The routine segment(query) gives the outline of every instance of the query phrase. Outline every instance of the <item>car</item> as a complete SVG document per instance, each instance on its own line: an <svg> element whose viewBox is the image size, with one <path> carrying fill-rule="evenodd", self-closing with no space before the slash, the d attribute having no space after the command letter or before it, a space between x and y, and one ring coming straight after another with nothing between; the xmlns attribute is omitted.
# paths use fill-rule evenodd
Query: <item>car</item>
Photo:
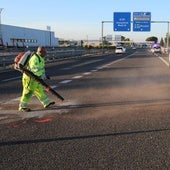
<svg viewBox="0 0 170 170"><path fill-rule="evenodd" d="M136 47L134 46L131 47L133 48L131 49L136 50Z"/></svg>
<svg viewBox="0 0 170 170"><path fill-rule="evenodd" d="M151 52L154 53L161 53L161 47L157 46L159 47L155 47L151 48Z"/></svg>
<svg viewBox="0 0 170 170"><path fill-rule="evenodd" d="M116 47L115 52L115 54L121 54L126 53L126 48L122 47Z"/></svg>

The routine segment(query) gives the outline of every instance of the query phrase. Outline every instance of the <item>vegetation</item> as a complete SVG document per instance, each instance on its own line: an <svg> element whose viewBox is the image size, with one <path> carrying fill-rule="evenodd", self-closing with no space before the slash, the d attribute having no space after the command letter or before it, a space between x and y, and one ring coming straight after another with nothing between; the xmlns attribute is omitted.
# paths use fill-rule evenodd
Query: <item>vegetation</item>
<svg viewBox="0 0 170 170"><path fill-rule="evenodd" d="M167 32L164 42L165 40L165 45L167 45L167 40L168 34ZM170 36L169 34L169 39L168 43L170 46Z"/></svg>
<svg viewBox="0 0 170 170"><path fill-rule="evenodd" d="M167 38L168 40L167 36L168 38L168 33L167 33L165 38L161 38L160 43L160 44L162 47L166 47L167 45ZM146 40L146 41L155 42L153 43L158 43L158 38L154 36L150 37L149 36ZM168 42L170 46L170 35L169 37L169 41Z"/></svg>
<svg viewBox="0 0 170 170"><path fill-rule="evenodd" d="M150 37L149 37L145 40L148 41L156 43L158 42L158 38L154 36Z"/></svg>
<svg viewBox="0 0 170 170"><path fill-rule="evenodd" d="M165 44L163 38L161 38L160 44L163 48Z"/></svg>

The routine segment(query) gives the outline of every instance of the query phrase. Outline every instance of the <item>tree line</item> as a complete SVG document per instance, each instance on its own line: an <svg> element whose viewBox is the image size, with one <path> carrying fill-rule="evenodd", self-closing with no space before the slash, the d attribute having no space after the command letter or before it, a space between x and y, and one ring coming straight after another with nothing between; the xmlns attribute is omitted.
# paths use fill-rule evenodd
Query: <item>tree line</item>
<svg viewBox="0 0 170 170"><path fill-rule="evenodd" d="M160 42L159 42L162 47L166 47L167 46L167 41L168 43L170 46L170 36L168 42L167 40L168 38L168 33L167 33L165 38L161 38ZM158 38L154 36L150 37L149 36L146 40L146 41L150 41L156 43L158 43Z"/></svg>

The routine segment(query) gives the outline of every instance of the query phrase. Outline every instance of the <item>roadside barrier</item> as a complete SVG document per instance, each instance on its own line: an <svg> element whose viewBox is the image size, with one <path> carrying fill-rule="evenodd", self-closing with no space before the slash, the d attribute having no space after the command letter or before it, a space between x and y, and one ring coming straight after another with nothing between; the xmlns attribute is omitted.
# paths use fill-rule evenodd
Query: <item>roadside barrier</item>
<svg viewBox="0 0 170 170"><path fill-rule="evenodd" d="M47 49L47 56L45 57L46 63L54 62L59 60L70 59L76 57L82 57L94 55L101 54L103 53L103 50L102 49L98 49L82 50L73 49L71 50L56 50L48 51ZM0 71L8 69L12 69L13 67L14 59L19 52L12 52L10 53L0 52ZM114 50L109 50L111 51L106 50L104 51L106 54L106 52L109 53L109 52L113 53Z"/></svg>

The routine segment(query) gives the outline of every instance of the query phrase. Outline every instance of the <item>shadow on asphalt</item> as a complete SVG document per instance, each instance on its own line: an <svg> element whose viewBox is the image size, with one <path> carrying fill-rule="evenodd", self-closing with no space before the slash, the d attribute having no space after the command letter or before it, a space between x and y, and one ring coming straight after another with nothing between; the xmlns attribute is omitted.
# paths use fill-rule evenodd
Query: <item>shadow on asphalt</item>
<svg viewBox="0 0 170 170"><path fill-rule="evenodd" d="M37 143L56 142L72 140L76 140L91 139L97 138L110 137L118 136L129 135L140 134L153 133L166 131L170 131L170 129L154 129L152 130L143 130L139 131L123 132L116 133L100 134L90 135L78 136L62 137L58 138L42 139L26 140L16 141L12 141L0 142L0 146L5 146L18 145L33 144Z"/></svg>

